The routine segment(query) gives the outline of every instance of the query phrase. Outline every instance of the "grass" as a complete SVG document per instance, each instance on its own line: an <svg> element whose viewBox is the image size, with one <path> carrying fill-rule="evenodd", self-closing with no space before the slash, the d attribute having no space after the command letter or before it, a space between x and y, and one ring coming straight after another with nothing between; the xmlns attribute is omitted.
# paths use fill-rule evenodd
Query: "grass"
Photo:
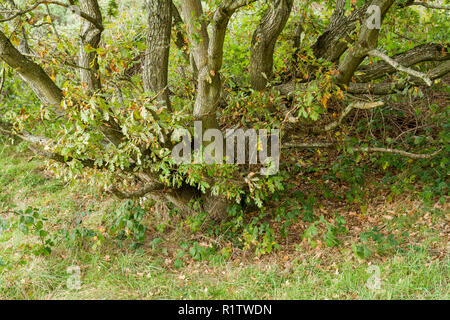
<svg viewBox="0 0 450 320"><path fill-rule="evenodd" d="M449 299L448 213L445 208L422 207L413 214L407 204L397 203L390 218L385 219L386 229L408 231L416 236L408 238L405 244L386 255L377 255L369 260L362 260L356 257L351 248L351 243L357 241L357 233L350 233L341 246L334 248L322 247L308 248L304 242L293 250L281 249L268 255L257 257L251 254L234 254L228 259L220 259L213 262L186 260L182 267L174 268L173 262L182 233L172 239L167 238L155 248L147 246L134 250L108 238L97 246L95 241L85 242L68 247L61 243L56 245L49 256L34 256L29 249L37 240L35 236L25 235L14 227L0 233L0 299ZM109 212L118 206L115 200L105 197L97 190L81 183L71 186L46 174L42 161L15 147L0 144L0 217L5 220L11 217L10 208L15 205L23 209L28 206L39 207L48 219L46 223L53 231L72 224L76 212L91 210L91 214L85 218L86 225L97 230ZM80 268L80 289L71 289L67 286L76 275L67 271L72 265ZM374 275L370 271L373 266L379 269L380 289L370 288L367 284Z"/></svg>

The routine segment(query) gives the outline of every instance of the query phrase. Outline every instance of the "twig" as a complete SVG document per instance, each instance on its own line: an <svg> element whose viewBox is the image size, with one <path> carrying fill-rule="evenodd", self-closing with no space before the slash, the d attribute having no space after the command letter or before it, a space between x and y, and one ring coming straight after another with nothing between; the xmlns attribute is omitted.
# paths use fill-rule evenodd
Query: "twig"
<svg viewBox="0 0 450 320"><path fill-rule="evenodd" d="M63 64L69 67L77 69L81 69L90 71L91 69L83 67L73 63L65 61L59 61ZM21 53L25 56L37 59L40 59L48 61L53 62L54 59L43 57L37 55L31 54Z"/></svg>
<svg viewBox="0 0 450 320"><path fill-rule="evenodd" d="M287 143L282 146L282 148L287 149L292 148L299 149L303 149L322 148L331 148L337 145L337 143L329 142L321 143L323 142L319 142L317 143Z"/></svg>

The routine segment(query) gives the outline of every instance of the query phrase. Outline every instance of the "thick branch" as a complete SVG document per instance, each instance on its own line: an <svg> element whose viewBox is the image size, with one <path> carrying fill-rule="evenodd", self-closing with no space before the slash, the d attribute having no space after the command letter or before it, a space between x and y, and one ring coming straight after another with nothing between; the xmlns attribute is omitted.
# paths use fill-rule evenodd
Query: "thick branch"
<svg viewBox="0 0 450 320"><path fill-rule="evenodd" d="M44 104L58 108L63 97L62 92L40 66L32 61L22 54L14 47L6 36L0 30L0 58L5 61L8 65L20 74L31 87L43 104ZM54 110L58 113L59 110Z"/></svg>
<svg viewBox="0 0 450 320"><path fill-rule="evenodd" d="M87 89L90 93L100 89L100 80L98 60L96 52L91 50L86 50L87 47L94 49L98 48L101 39L101 35L103 28L98 28L96 24L87 21L83 24L80 36L79 55L79 65L84 68L80 70L81 81L86 84ZM97 0L83 0L81 3L81 9L86 12L96 20L98 24L102 25L102 17Z"/></svg>
<svg viewBox="0 0 450 320"><path fill-rule="evenodd" d="M62 155L50 151L52 147L52 143L51 139L42 136L34 135L29 132L25 130L24 131L16 132L11 124L0 120L0 133L9 136L18 138L30 144L29 147L34 153L43 157L47 159L56 161L62 163L66 163L75 159L71 157L66 157ZM85 167L101 169L103 168L107 168L107 165L100 166L96 165L94 160L88 159L76 159Z"/></svg>
<svg viewBox="0 0 450 320"><path fill-rule="evenodd" d="M336 6L326 30L316 41L312 48L314 53L317 58L323 58L336 63L348 47L348 44L351 40L350 35L356 30L356 21L363 19L370 4L370 0L360 8L353 11L349 17L345 17L345 11L344 9L346 0L338 0Z"/></svg>
<svg viewBox="0 0 450 320"><path fill-rule="evenodd" d="M220 70L222 65L223 55L223 45L228 23L233 12L224 7L220 6L213 16L211 38L208 33L207 25L200 0L187 0L182 2L182 10L185 22L187 26L189 41L192 48L195 63L198 69L198 79L197 94L194 109L194 119L203 121L203 129L216 128L218 127L216 116L216 111L218 107L221 93L221 87Z"/></svg>
<svg viewBox="0 0 450 320"><path fill-rule="evenodd" d="M127 199L140 198L150 193L164 189L164 185L159 183L155 183L153 184L148 184L144 186L140 189L136 191L132 191L132 192L120 190L116 187L112 185L111 190L119 199Z"/></svg>
<svg viewBox="0 0 450 320"><path fill-rule="evenodd" d="M206 24L201 2L200 0L186 0L181 2L182 12L185 22L187 26L188 34L190 44L193 48L193 52L195 61L198 68L201 69L207 65L209 38Z"/></svg>
<svg viewBox="0 0 450 320"><path fill-rule="evenodd" d="M224 9L225 7L227 10L234 11L240 8L251 4L258 1L259 0L229 0L224 4L222 5Z"/></svg>

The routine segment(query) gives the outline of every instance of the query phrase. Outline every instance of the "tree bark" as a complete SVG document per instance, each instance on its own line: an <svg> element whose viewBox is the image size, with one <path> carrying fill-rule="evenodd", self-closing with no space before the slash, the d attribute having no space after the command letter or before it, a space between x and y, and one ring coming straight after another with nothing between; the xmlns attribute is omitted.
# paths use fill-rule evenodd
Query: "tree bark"
<svg viewBox="0 0 450 320"><path fill-rule="evenodd" d="M407 67L426 61L441 61L450 60L450 55L445 47L439 44L428 44L420 45L412 49L394 56L391 58L401 65ZM389 64L383 61L379 61L370 66L365 66L358 69L358 71L364 72L364 74L356 77L358 82L368 82L382 77L388 74L391 74L397 70Z"/></svg>
<svg viewBox="0 0 450 320"><path fill-rule="evenodd" d="M0 58L6 62L11 67L18 72L29 85L43 104L55 107L56 113L63 97L62 92L60 89L40 66L29 59L18 51L11 43L4 33L0 32Z"/></svg>
<svg viewBox="0 0 450 320"><path fill-rule="evenodd" d="M80 37L79 58L79 64L82 68L80 71L81 82L85 84L88 91L93 92L101 88L101 84L99 72L98 58L95 51L87 50L89 48L97 49L100 43L102 30L92 23L85 20L82 26ZM102 17L97 0L84 0L80 2L80 9L95 20L98 25L102 25Z"/></svg>
<svg viewBox="0 0 450 320"><path fill-rule="evenodd" d="M339 65L339 73L336 79L339 84L346 86L350 81L355 71L368 54L369 51L377 48L378 43L379 29L367 26L366 19L364 19L359 36L359 37L351 51L346 55ZM379 7L381 16L380 19L380 23L382 22L388 10L393 4L395 0L373 0L372 5Z"/></svg>
<svg viewBox="0 0 450 320"><path fill-rule="evenodd" d="M293 4L293 0L272 0L269 5L253 35L250 54L250 77L251 85L254 90L264 90L268 82L273 77L273 56L277 40L287 22L291 12Z"/></svg>
<svg viewBox="0 0 450 320"><path fill-rule="evenodd" d="M400 91L406 88L408 84L404 82L389 82L387 83L350 83L348 87L347 92L353 94L362 94L385 95L395 93L396 91ZM441 78L450 72L450 60L447 60L427 72L428 77L432 80L436 79ZM412 85L417 86L423 85L425 84L423 80L419 78L416 78L411 81Z"/></svg>
<svg viewBox="0 0 450 320"><path fill-rule="evenodd" d="M196 99L194 107L194 119L202 122L203 130L219 127L216 117L216 112L219 102L221 91L221 81L219 71L209 57L209 51L210 41L204 14L200 0L187 0L182 2L182 12L187 28L189 41L192 48L192 52L198 71L198 83Z"/></svg>
<svg viewBox="0 0 450 320"><path fill-rule="evenodd" d="M350 34L356 30L356 22L363 19L370 4L370 1L362 6L361 8L354 10L350 16L346 18L344 8L346 0L338 0L336 6L326 30L316 41L312 48L314 53L317 58L323 58L332 62L337 62L342 55L348 48L348 42L351 41Z"/></svg>
<svg viewBox="0 0 450 320"><path fill-rule="evenodd" d="M169 110L171 109L168 86L168 68L172 22L172 7L173 5L171 0L147 0L146 4L148 15L147 36L146 41L147 49L146 47L143 69L143 76L144 90L152 92L156 94L160 93L160 98L166 105Z"/></svg>

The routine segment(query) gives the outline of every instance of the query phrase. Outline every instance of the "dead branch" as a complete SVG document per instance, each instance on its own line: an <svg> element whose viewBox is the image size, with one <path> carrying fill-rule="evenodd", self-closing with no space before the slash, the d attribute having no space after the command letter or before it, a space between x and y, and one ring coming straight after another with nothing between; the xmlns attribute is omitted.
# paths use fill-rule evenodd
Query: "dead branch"
<svg viewBox="0 0 450 320"><path fill-rule="evenodd" d="M428 86L432 86L432 80L425 74L421 72L403 66L393 59L379 51L375 49L370 51L367 53L371 56L379 58L383 60L389 64L396 69L418 78L422 79Z"/></svg>
<svg viewBox="0 0 450 320"><path fill-rule="evenodd" d="M450 10L450 7L446 6L432 4L424 2L413 2L407 5L408 6L422 6L431 9L437 9Z"/></svg>
<svg viewBox="0 0 450 320"><path fill-rule="evenodd" d="M450 54L448 53L448 49L440 44L434 43L429 43L425 44L419 45L410 50L397 54L391 58L404 67L409 67L425 61L441 61L450 60ZM383 60L375 63L372 65L361 66L357 71L363 72L365 74L356 76L358 82L368 82L382 77L388 74L395 72L397 70L393 66Z"/></svg>
<svg viewBox="0 0 450 320"><path fill-rule="evenodd" d="M403 150L387 148L373 147L350 147L346 149L352 152L382 153L387 153L400 155L408 158L416 160L421 159L430 159L434 157L440 153L444 149L440 149L430 154L420 154L408 152ZM284 144L282 148L287 149L323 149L336 148L342 145L338 142L319 142L317 143L288 143Z"/></svg>
<svg viewBox="0 0 450 320"><path fill-rule="evenodd" d="M374 152L383 153L388 153L400 155L409 158L417 160L418 159L430 159L434 157L439 154L442 150L442 149L439 150L430 154L418 154L409 152L402 150L386 148L370 147L353 147L349 149L354 152L366 152L370 153Z"/></svg>
<svg viewBox="0 0 450 320"><path fill-rule="evenodd" d="M321 132L327 132L335 129L339 126L345 118L353 109L357 109L366 110L371 109L385 105L383 104L385 103L381 101L373 102L364 102L358 101L360 102L356 102L352 103L345 108L338 120L327 125L322 129L318 131Z"/></svg>
<svg viewBox="0 0 450 320"><path fill-rule="evenodd" d="M386 95L391 94L397 91L401 91L407 87L408 83L404 82L389 82L387 83L350 83L347 89L347 93L358 94L363 94ZM450 72L450 59L440 64L427 72L427 77L432 80L440 78L444 76ZM424 84L423 78L418 78L410 82L415 86L419 86Z"/></svg>

